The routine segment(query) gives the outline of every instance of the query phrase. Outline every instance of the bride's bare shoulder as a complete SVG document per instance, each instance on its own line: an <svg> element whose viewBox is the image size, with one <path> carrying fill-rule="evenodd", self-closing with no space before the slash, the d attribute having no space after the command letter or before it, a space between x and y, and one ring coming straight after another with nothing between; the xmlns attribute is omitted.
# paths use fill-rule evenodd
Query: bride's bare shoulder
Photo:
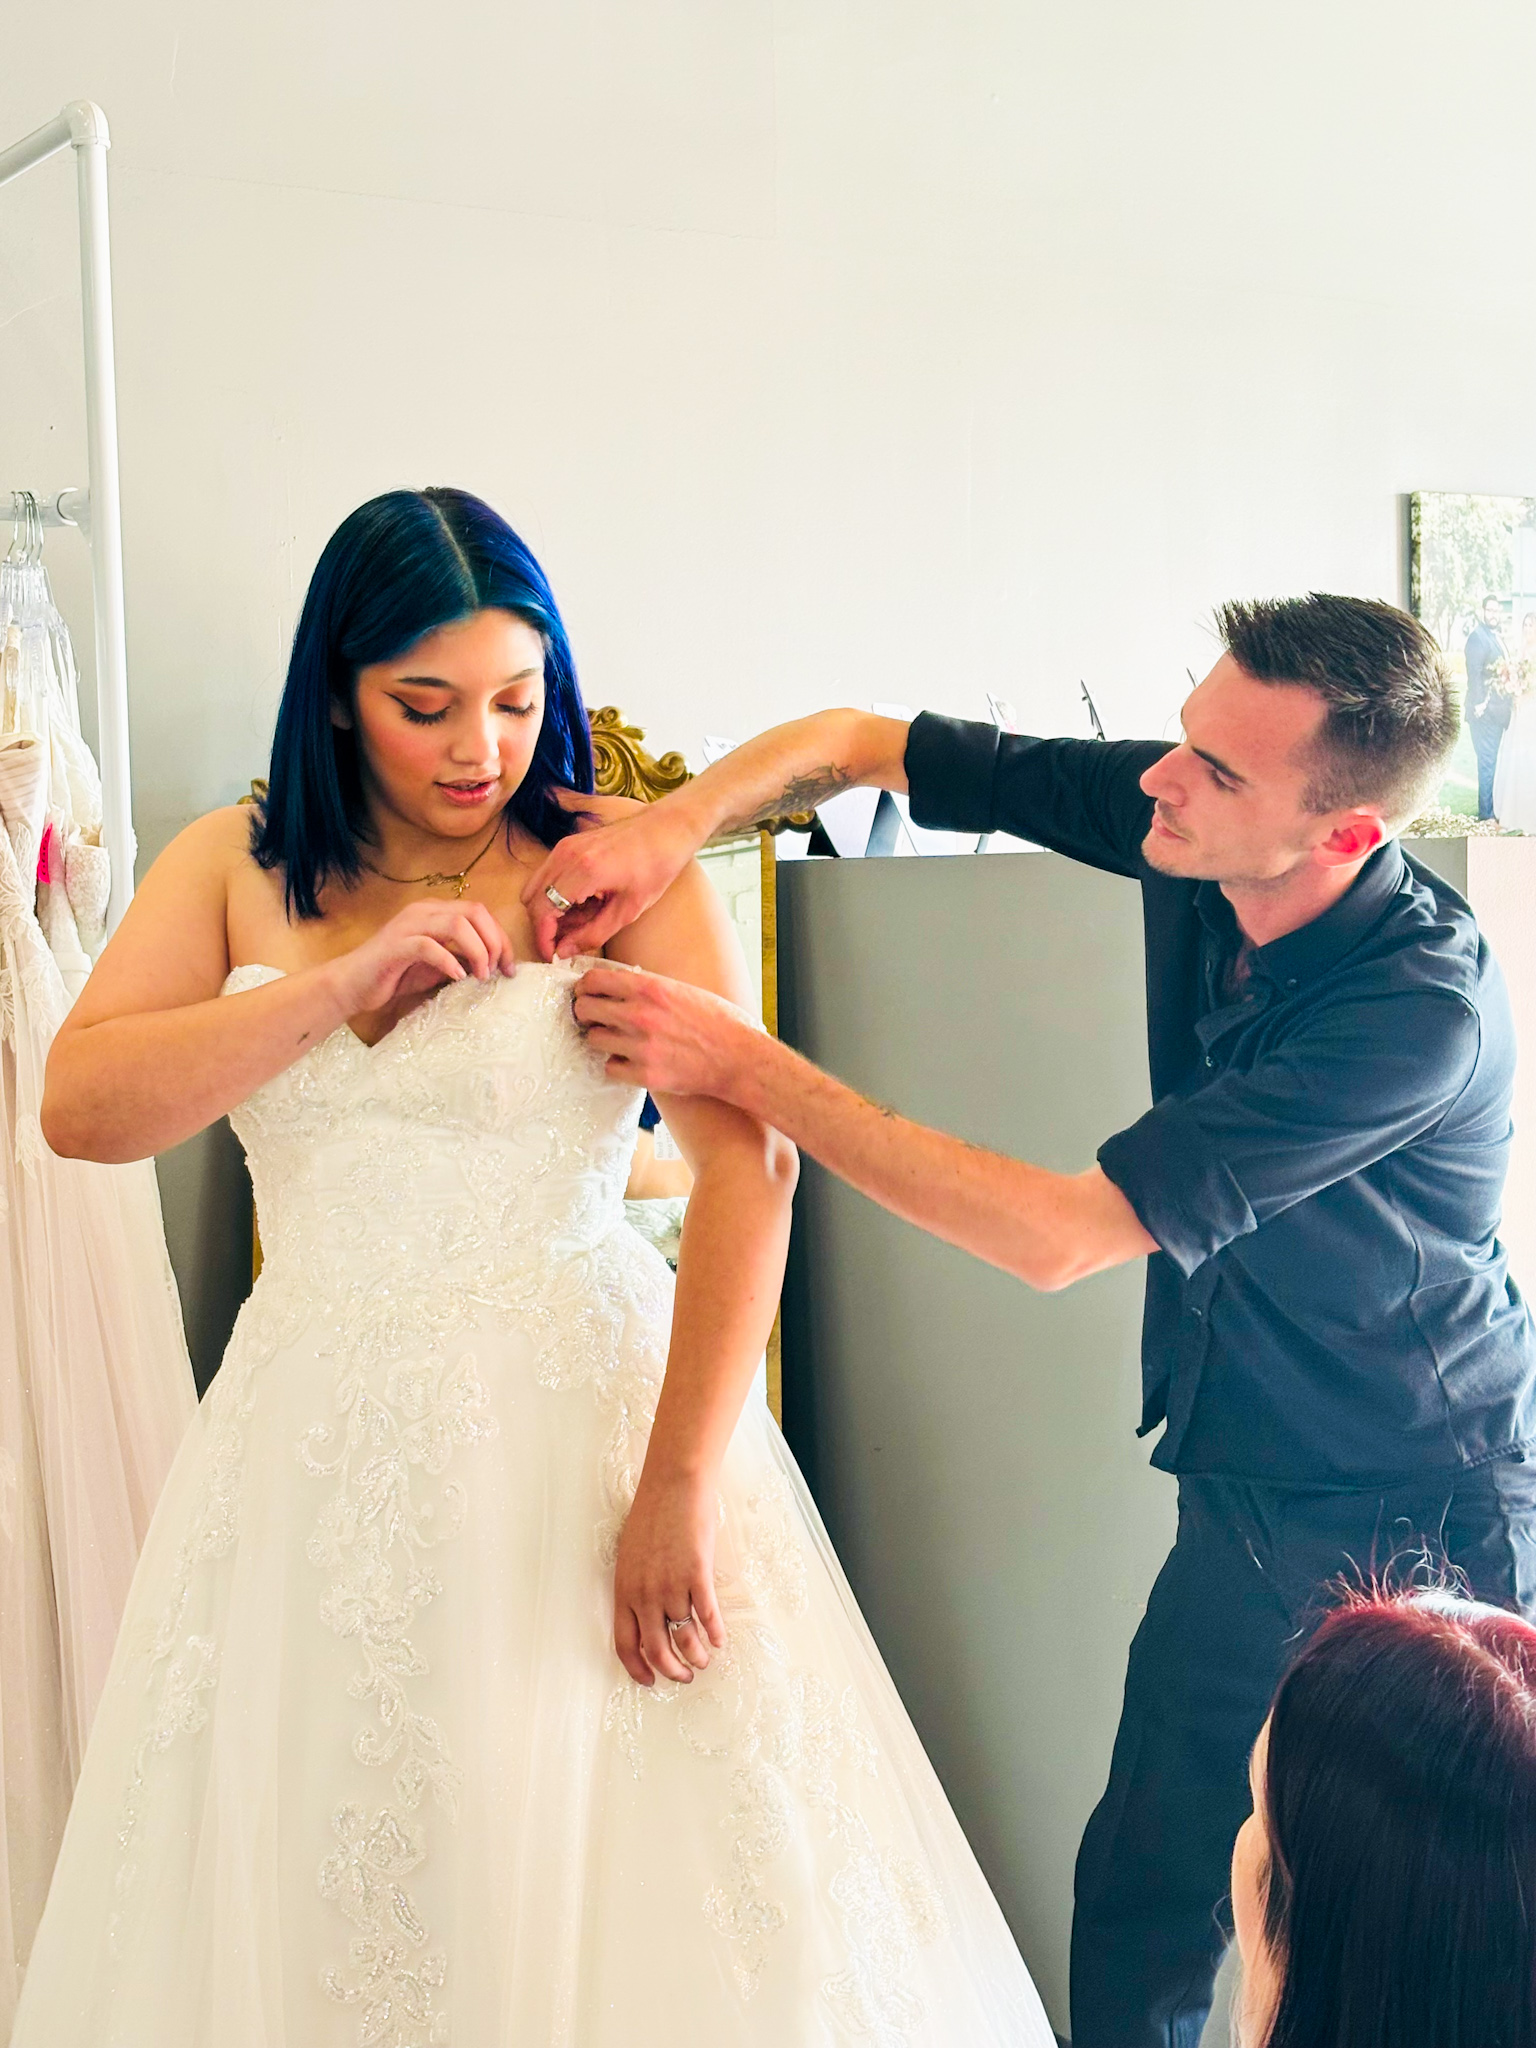
<svg viewBox="0 0 1536 2048"><path fill-rule="evenodd" d="M186 861L215 859L231 863L249 854L254 813L249 805L231 804L214 809L191 821L167 843L158 860L179 864Z"/></svg>
<svg viewBox="0 0 1536 2048"><path fill-rule="evenodd" d="M178 925L189 913L200 912L222 933L228 916L266 906L274 896L281 902L282 880L258 867L251 852L255 815L249 805L233 804L217 808L191 821L168 842L145 876L135 899L141 925L149 913L159 913Z"/></svg>
<svg viewBox="0 0 1536 2048"><path fill-rule="evenodd" d="M82 1027L109 1017L193 1002L216 994L229 967L227 929L229 903L241 862L258 874L248 856L251 814L248 808L226 806L193 820L172 838L140 881L120 926L103 953L72 1016L71 1023Z"/></svg>

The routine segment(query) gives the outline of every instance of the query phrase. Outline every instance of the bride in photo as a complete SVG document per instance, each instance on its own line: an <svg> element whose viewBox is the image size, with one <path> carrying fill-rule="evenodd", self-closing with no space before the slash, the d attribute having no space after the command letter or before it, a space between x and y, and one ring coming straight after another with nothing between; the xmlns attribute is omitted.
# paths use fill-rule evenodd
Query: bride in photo
<svg viewBox="0 0 1536 2048"><path fill-rule="evenodd" d="M326 546L305 599L278 719L264 807L211 812L161 854L53 1048L43 1120L56 1151L110 1161L148 1157L229 1114L251 1162L265 1263L151 1523L24 1987L12 2048L656 2048L705 2043L757 2048L1051 2048L1040 2000L887 1675L755 1379L780 1289L796 1160L777 1133L703 1098L659 1104L695 1175L676 1276L623 1220L624 1187L641 1101L584 1042L570 1007L582 962L539 963L519 893L555 840L621 808L593 795L590 742L565 631L542 570L507 524L473 496L393 491L353 512ZM607 949L610 956L747 1001L736 938L696 867Z"/></svg>
<svg viewBox="0 0 1536 2048"><path fill-rule="evenodd" d="M1514 699L1508 724L1499 747L1493 793L1494 814L1503 828L1536 837L1536 611L1527 611L1523 617L1521 646L1518 655L1497 665L1498 686Z"/></svg>

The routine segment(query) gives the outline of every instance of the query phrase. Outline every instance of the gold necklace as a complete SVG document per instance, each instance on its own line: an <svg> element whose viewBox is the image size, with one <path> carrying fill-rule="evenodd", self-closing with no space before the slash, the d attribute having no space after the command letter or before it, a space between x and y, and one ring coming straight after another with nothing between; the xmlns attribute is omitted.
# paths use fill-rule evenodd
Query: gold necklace
<svg viewBox="0 0 1536 2048"><path fill-rule="evenodd" d="M398 886L455 886L454 892L457 899L462 899L465 893L469 874L490 849L502 828L503 820L499 818L488 841L463 869L455 873L434 872L419 876L406 878L391 876L365 860L361 863L379 878Z"/></svg>

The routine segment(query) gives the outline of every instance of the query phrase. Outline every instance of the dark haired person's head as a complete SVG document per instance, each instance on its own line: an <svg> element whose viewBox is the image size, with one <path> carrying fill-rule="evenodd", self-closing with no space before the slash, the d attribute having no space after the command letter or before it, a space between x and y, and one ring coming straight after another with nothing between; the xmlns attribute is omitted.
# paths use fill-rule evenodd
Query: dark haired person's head
<svg viewBox="0 0 1536 2048"><path fill-rule="evenodd" d="M1156 802L1143 852L1151 865L1166 873L1258 888L1282 885L1303 866L1355 867L1416 812L1433 789L1457 737L1460 712L1448 670L1430 634L1409 615L1383 602L1317 594L1295 599L1228 603L1216 616L1226 651L1183 706L1185 739L1144 774L1142 787Z"/></svg>
<svg viewBox="0 0 1536 2048"><path fill-rule="evenodd" d="M392 810L421 832L472 842L502 817L547 846L573 829L577 819L556 800L558 790L593 790L592 744L565 629L542 567L511 527L484 502L460 490L391 491L359 507L333 533L314 571L299 620L273 742L268 792L254 828L253 853L262 866L283 871L290 916L315 917L325 884L355 880L381 810Z"/></svg>
<svg viewBox="0 0 1536 2048"><path fill-rule="evenodd" d="M1481 609L1483 621L1490 626L1496 626L1501 622L1503 611L1502 601L1497 595L1489 594L1483 600Z"/></svg>
<svg viewBox="0 0 1536 2048"><path fill-rule="evenodd" d="M1237 1840L1232 1875L1233 1910L1244 1969L1238 2032L1243 2048L1536 2048L1536 1629L1512 1614L1445 1595L1357 1594L1325 1621L1285 1676L1252 1760L1255 1811Z"/></svg>

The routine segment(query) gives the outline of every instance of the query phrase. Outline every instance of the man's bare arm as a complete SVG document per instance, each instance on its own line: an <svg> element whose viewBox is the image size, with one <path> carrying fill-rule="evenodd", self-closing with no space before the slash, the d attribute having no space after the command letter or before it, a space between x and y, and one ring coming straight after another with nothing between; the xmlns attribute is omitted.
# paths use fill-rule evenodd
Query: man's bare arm
<svg viewBox="0 0 1536 2048"><path fill-rule="evenodd" d="M612 1076L664 1093L704 1093L728 1102L775 1129L865 1195L906 1220L1046 1292L1158 1249L1125 1196L1096 1165L1079 1174L1061 1174L988 1150L885 1110L754 1027L740 1012L698 990L658 977L597 967L579 985L575 1014L595 1046L609 1055Z"/></svg>
<svg viewBox="0 0 1536 2048"><path fill-rule="evenodd" d="M813 808L852 786L871 786L905 792L906 722L851 710L834 710L776 727L744 743L678 790L618 822L572 835L555 846L523 891L542 957L595 950L657 900L704 843L724 833ZM563 913L547 894L551 889L573 907Z"/></svg>

